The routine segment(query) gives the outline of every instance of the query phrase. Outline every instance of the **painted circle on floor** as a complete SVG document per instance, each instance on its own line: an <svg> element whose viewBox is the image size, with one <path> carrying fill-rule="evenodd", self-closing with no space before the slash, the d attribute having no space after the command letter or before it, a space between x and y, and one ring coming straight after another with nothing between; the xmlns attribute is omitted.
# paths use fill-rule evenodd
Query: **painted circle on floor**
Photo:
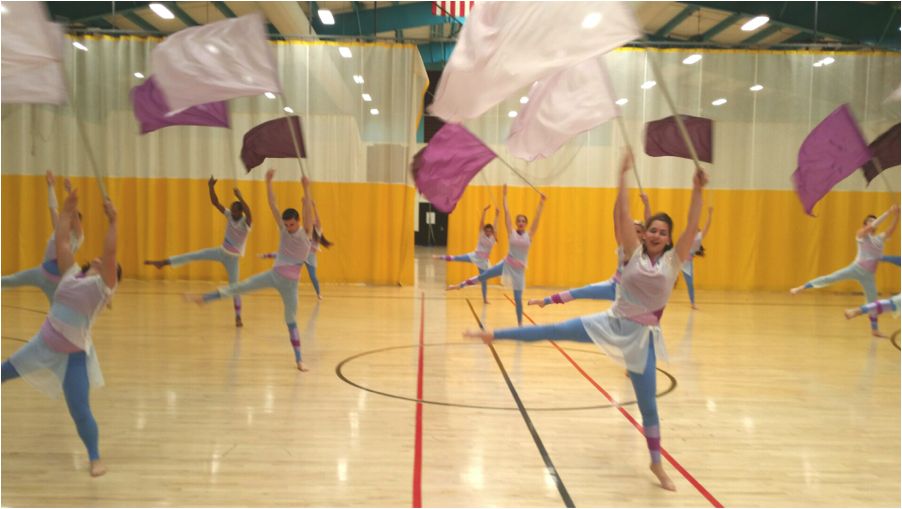
<svg viewBox="0 0 902 509"><path fill-rule="evenodd" d="M354 355L343 360L335 367L335 372L339 379L352 386L371 393L391 398L440 406L493 410L515 411L520 410L514 405L507 406L424 399L420 400L416 398L394 393L389 389L375 388L355 380L356 375L348 375L353 368L383 353L413 350L415 355L418 345L404 345L371 350ZM574 375L573 381L581 380L599 398L603 400L605 404L574 406L526 406L527 411L568 411L610 408L616 406L609 403L574 370L570 367ZM485 348L483 344L459 342L455 343L424 343L425 350L441 348ZM655 368L666 380L666 386L656 394L659 398L673 392L677 386L677 380L673 375L660 368ZM573 349L567 348L567 353L574 357L597 356L606 357L604 353L594 350ZM493 375L503 384L502 378L493 360L489 360L494 371ZM636 404L635 398L620 402L619 406L627 406ZM415 388L416 373L414 372L412 381L405 377L405 383L409 382L410 387ZM528 346L529 349L545 349L554 350L552 346ZM510 395L505 388L504 397L510 400ZM617 369L625 379L624 371L618 367ZM361 368L372 369L372 363ZM505 366L509 373L513 370L511 366ZM518 391L522 394L525 390L518 387ZM571 390L569 386L562 391Z"/></svg>

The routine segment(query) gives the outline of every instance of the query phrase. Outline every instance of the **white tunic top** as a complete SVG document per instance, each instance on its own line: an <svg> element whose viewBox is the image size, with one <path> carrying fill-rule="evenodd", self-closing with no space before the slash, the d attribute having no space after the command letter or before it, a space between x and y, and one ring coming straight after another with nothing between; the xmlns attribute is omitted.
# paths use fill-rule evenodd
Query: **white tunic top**
<svg viewBox="0 0 902 509"><path fill-rule="evenodd" d="M238 221L234 220L229 209L225 209L224 214L227 220L226 232L222 247L227 253L239 256L243 256L245 253L246 240L251 227L247 222L245 214Z"/></svg>
<svg viewBox="0 0 902 509"><path fill-rule="evenodd" d="M884 246L885 234L874 235L866 234L864 237L856 239L857 243L857 254L855 262L857 264L869 272L873 273L876 271L878 263L881 260Z"/></svg>
<svg viewBox="0 0 902 509"><path fill-rule="evenodd" d="M612 358L632 372L643 374L647 359L649 341L653 341L657 357L663 359L667 358L659 323L659 319L668 300L680 270L681 263L674 249L665 252L654 264L640 245L624 267L615 302L611 309L605 312L581 317L582 323L592 340Z"/></svg>
<svg viewBox="0 0 902 509"><path fill-rule="evenodd" d="M282 223L279 223L280 231L280 243L274 266L274 270L284 277L295 280L299 279L300 270L306 261L311 247L311 242L306 232L303 227L299 227L297 231L293 233L289 233Z"/></svg>
<svg viewBox="0 0 902 509"><path fill-rule="evenodd" d="M489 236L485 235L484 231L480 231L479 235L479 239L475 250L468 254L470 261L482 270L487 270L489 267L489 260L490 254L497 240L494 236Z"/></svg>
<svg viewBox="0 0 902 509"><path fill-rule="evenodd" d="M531 244L531 239L528 231L525 231L521 234L515 231L511 233L509 241L509 249L508 256L505 258L502 276L502 281L510 285L512 289L521 291L525 289L525 269L527 265L528 252Z"/></svg>

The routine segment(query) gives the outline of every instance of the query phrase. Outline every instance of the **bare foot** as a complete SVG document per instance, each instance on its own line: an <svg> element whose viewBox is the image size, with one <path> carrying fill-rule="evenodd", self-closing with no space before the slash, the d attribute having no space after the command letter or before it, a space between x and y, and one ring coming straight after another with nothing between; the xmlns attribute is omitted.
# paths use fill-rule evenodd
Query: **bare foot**
<svg viewBox="0 0 902 509"><path fill-rule="evenodd" d="M850 319L861 315L862 314L860 308L855 307L857 308L851 308L844 310L844 314L847 319Z"/></svg>
<svg viewBox="0 0 902 509"><path fill-rule="evenodd" d="M879 338L888 338L891 337L887 335L882 333L878 330L876 329L872 329L872 336Z"/></svg>
<svg viewBox="0 0 902 509"><path fill-rule="evenodd" d="M661 484L661 487L666 490L672 491L676 491L675 485L664 470L662 463L653 463L650 465L650 469L655 475Z"/></svg>
<svg viewBox="0 0 902 509"><path fill-rule="evenodd" d="M800 286L791 289L790 292L793 295L795 295L799 293L804 290L804 286Z"/></svg>
<svg viewBox="0 0 902 509"><path fill-rule="evenodd" d="M144 264L147 265L152 265L156 267L157 269L161 269L166 265L165 260L157 261L149 260L145 260Z"/></svg>
<svg viewBox="0 0 902 509"><path fill-rule="evenodd" d="M444 258L443 255L432 255L432 258L438 260L438 259L442 259Z"/></svg>
<svg viewBox="0 0 902 509"><path fill-rule="evenodd" d="M695 304L691 304L691 309L696 310L698 310L698 308Z"/></svg>
<svg viewBox="0 0 902 509"><path fill-rule="evenodd" d="M483 303L485 304L489 304L491 303L487 300L484 300Z"/></svg>
<svg viewBox="0 0 902 509"><path fill-rule="evenodd" d="M197 305L201 305L204 303L203 300L203 295L201 294L197 294L185 293L184 297L186 301L196 303Z"/></svg>
<svg viewBox="0 0 902 509"><path fill-rule="evenodd" d="M458 285L449 285L447 288L448 291L456 290L460 290L462 288Z"/></svg>
<svg viewBox="0 0 902 509"><path fill-rule="evenodd" d="M241 318L240 316L236 316L235 321L235 326L241 328L239 327L243 327L243 323Z"/></svg>
<svg viewBox="0 0 902 509"><path fill-rule="evenodd" d="M90 462L90 473L92 477L97 477L101 476L105 474L107 470L105 466L99 458L98 460L94 460Z"/></svg>
<svg viewBox="0 0 902 509"><path fill-rule="evenodd" d="M531 299L529 300L528 301L528 305L531 306L536 305L540 307L540 308L544 308L546 304L545 303L544 299Z"/></svg>
<svg viewBox="0 0 902 509"><path fill-rule="evenodd" d="M463 334L464 337L469 338L477 338L481 339L484 343L489 344L491 343L494 336L492 331L483 330L479 329L467 329Z"/></svg>
<svg viewBox="0 0 902 509"><path fill-rule="evenodd" d="M305 364L304 363L299 361L298 363L297 361L297 369L302 372L306 372L310 370L305 366Z"/></svg>

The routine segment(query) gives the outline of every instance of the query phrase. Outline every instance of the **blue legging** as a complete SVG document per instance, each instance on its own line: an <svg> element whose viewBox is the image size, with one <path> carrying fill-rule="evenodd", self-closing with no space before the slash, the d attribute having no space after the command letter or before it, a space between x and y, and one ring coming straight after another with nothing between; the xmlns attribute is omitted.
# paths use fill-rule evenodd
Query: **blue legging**
<svg viewBox="0 0 902 509"><path fill-rule="evenodd" d="M309 277L314 288L317 296L321 295L320 294L320 288L318 279L316 273L316 265L311 264L309 263L305 263Z"/></svg>
<svg viewBox="0 0 902 509"><path fill-rule="evenodd" d="M694 305L695 301L694 285L693 280L693 275L686 272L682 272L683 278L686 285L691 305Z"/></svg>
<svg viewBox="0 0 902 509"><path fill-rule="evenodd" d="M230 285L237 283L239 280L239 267L240 257L236 255L227 254L222 247L212 247L167 258L174 269L185 264L197 261L216 261L221 263L227 271L228 280ZM236 316L240 318L241 312L242 304L240 295L233 296L233 302Z"/></svg>
<svg viewBox="0 0 902 509"><path fill-rule="evenodd" d="M659 419L656 401L656 357L654 349L654 339L649 337L649 351L646 364L642 375L629 370L629 376L632 383L640 411L652 461L656 463L660 463L660 442ZM521 341L539 341L548 339L568 340L591 343L592 341L579 317L567 321L549 325L502 329L494 330L494 339L511 339Z"/></svg>
<svg viewBox="0 0 902 509"><path fill-rule="evenodd" d="M4 276L0 280L0 284L3 290L20 286L36 286L44 293L50 303L52 304L55 291L58 285L58 281L53 281L48 278L40 266Z"/></svg>
<svg viewBox="0 0 902 509"><path fill-rule="evenodd" d="M899 256L901 255L886 255L881 258L881 261L893 264L897 266L898 266L902 265L902 257Z"/></svg>
<svg viewBox="0 0 902 509"><path fill-rule="evenodd" d="M63 382L63 389L69 412L76 426L79 436L86 447L91 461L99 459L99 436L98 427L90 408L89 399L89 380L87 369L85 352L69 353L65 376ZM21 376L7 359L2 365L2 383Z"/></svg>
<svg viewBox="0 0 902 509"><path fill-rule="evenodd" d="M480 271L479 275L473 278L466 280L461 286L473 284L478 281L485 285L485 282L489 279L501 276L505 264L504 260L484 271ZM522 299L522 290L517 290L513 290L515 305L517 320L518 325L522 325L523 310Z"/></svg>
<svg viewBox="0 0 902 509"><path fill-rule="evenodd" d="M579 299L604 300L615 300L617 284L614 280L609 280L604 282L591 284L580 288L572 289L543 298L545 306L553 303L564 304L572 300Z"/></svg>
<svg viewBox="0 0 902 509"><path fill-rule="evenodd" d="M450 261L472 263L472 261L467 253L462 255L447 256L445 261ZM487 283L484 279L480 281L483 299L484 302L487 302ZM482 275L485 271L482 269L477 267L479 275Z"/></svg>
<svg viewBox="0 0 902 509"><path fill-rule="evenodd" d="M865 303L876 301L878 298L874 274L865 270L855 263L827 275L818 277L810 281L803 286L807 289L824 287L843 280L857 280L864 290L865 298ZM878 321L876 313L869 315L871 330L878 330Z"/></svg>

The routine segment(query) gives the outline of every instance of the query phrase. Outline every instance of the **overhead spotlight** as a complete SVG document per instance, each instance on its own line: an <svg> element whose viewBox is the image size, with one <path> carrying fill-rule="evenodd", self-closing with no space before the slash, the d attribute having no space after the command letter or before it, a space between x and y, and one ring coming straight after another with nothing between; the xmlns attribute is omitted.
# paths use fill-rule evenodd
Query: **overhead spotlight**
<svg viewBox="0 0 902 509"><path fill-rule="evenodd" d="M362 75L357 75L356 73L353 77L354 82L358 84L364 84L364 79Z"/></svg>
<svg viewBox="0 0 902 509"><path fill-rule="evenodd" d="M590 29L594 28L598 26L602 19L602 14L598 12L593 12L585 16L583 20L581 25L583 29Z"/></svg>
<svg viewBox="0 0 902 509"><path fill-rule="evenodd" d="M372 108L371 110L370 108L370 114L374 116L375 116L379 115L380 111L376 108Z"/></svg>
<svg viewBox="0 0 902 509"><path fill-rule="evenodd" d="M630 101L626 98L621 98L614 102L618 105L621 106L622 106L628 103Z"/></svg>
<svg viewBox="0 0 902 509"><path fill-rule="evenodd" d="M715 106L720 106L727 103L727 99L723 98L719 98L715 100L710 103Z"/></svg>
<svg viewBox="0 0 902 509"><path fill-rule="evenodd" d="M362 99L366 102L368 102L372 101L372 97L367 93L363 93L362 95Z"/></svg>
<svg viewBox="0 0 902 509"><path fill-rule="evenodd" d="M88 48L80 42L75 40L72 44L76 49L87 52Z"/></svg>
<svg viewBox="0 0 902 509"><path fill-rule="evenodd" d="M691 65L698 62L703 58L701 54L693 54L683 59L682 63L687 65Z"/></svg>
<svg viewBox="0 0 902 509"><path fill-rule="evenodd" d="M757 92L763 90L763 85L757 84L753 85L749 88L750 91Z"/></svg>
<svg viewBox="0 0 902 509"><path fill-rule="evenodd" d="M752 31L757 29L769 22L769 16L758 16L753 18L741 26L741 31Z"/></svg>
<svg viewBox="0 0 902 509"><path fill-rule="evenodd" d="M286 105L283 109L283 111L287 113L292 114L294 113L294 111L291 107L287 106Z"/></svg>
<svg viewBox="0 0 902 509"><path fill-rule="evenodd" d="M508 117L510 118L514 118L518 116L518 112L513 110L512 110L508 112Z"/></svg>
<svg viewBox="0 0 902 509"><path fill-rule="evenodd" d="M529 100L528 96L522 96L519 101L522 104L526 104L530 101Z"/></svg>
<svg viewBox="0 0 902 509"><path fill-rule="evenodd" d="M135 72L134 74L133 72L133 76L138 79L142 79L145 77L143 73L139 72Z"/></svg>
<svg viewBox="0 0 902 509"><path fill-rule="evenodd" d="M334 25L335 21L334 17L331 11L327 9L320 9L317 11L320 21L325 25Z"/></svg>
<svg viewBox="0 0 902 509"><path fill-rule="evenodd" d="M272 100L276 98L275 94L271 92L265 92L264 95L266 98Z"/></svg>
<svg viewBox="0 0 902 509"><path fill-rule="evenodd" d="M343 47L339 47L339 51L340 55L344 58L352 58L352 53L350 49L350 48L342 46Z"/></svg>
<svg viewBox="0 0 902 509"><path fill-rule="evenodd" d="M164 19L174 19L174 15L167 7L160 3L151 3L149 5L150 9L160 17Z"/></svg>
<svg viewBox="0 0 902 509"><path fill-rule="evenodd" d="M643 89L647 90L654 87L656 85L656 81L652 80L651 80L644 82L640 87Z"/></svg>

